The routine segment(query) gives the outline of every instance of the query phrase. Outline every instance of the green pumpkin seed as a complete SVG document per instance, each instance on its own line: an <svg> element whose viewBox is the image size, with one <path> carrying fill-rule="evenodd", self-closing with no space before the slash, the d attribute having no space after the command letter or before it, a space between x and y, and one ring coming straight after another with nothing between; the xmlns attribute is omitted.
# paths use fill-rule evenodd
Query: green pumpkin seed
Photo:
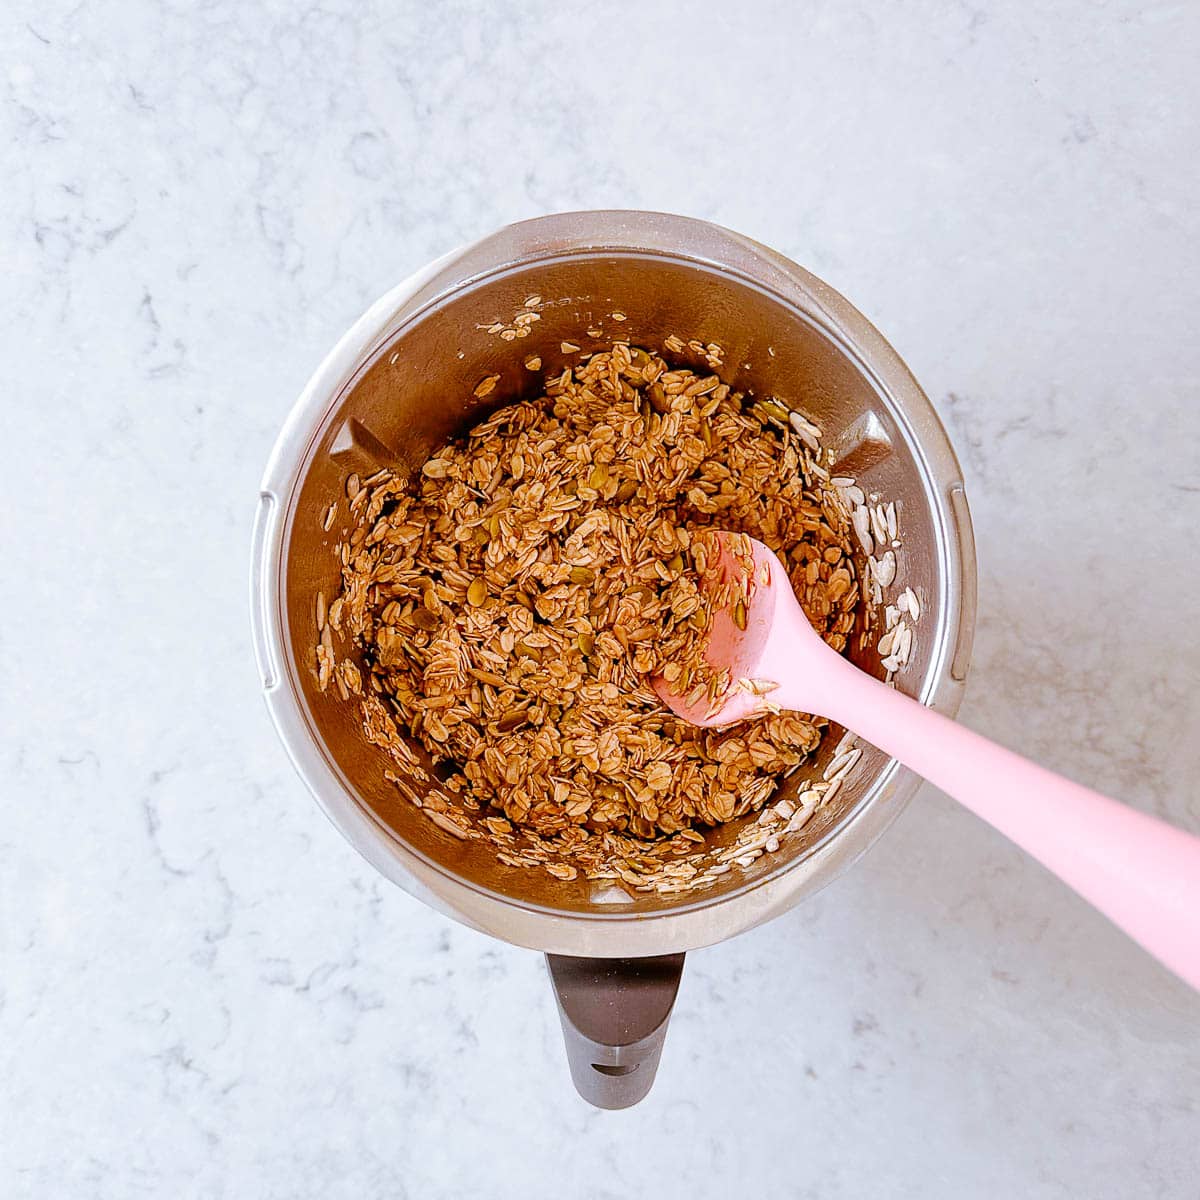
<svg viewBox="0 0 1200 1200"><path fill-rule="evenodd" d="M407 621L418 628L428 631L432 631L440 626L440 620L425 607L419 607L406 617Z"/></svg>

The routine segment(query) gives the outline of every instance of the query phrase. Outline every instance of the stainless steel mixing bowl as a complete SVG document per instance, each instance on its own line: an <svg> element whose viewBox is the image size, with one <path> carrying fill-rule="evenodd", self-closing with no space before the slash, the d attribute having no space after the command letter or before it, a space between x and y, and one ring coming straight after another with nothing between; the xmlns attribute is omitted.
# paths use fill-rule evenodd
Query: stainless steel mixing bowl
<svg viewBox="0 0 1200 1200"><path fill-rule="evenodd" d="M325 532L324 515L352 472L366 477L384 463L416 469L434 448L532 385L525 359L540 355L544 372L579 359L563 342L591 351L619 339L659 349L672 334L723 348L722 377L736 388L783 401L820 426L838 472L896 503L900 524L899 581L919 592L924 608L910 665L896 680L900 688L950 715L957 710L966 676L975 616L975 573L972 531L958 463L927 397L881 334L833 289L782 256L727 229L677 216L607 210L556 215L512 225L445 257L398 285L370 308L333 348L295 404L272 453L260 491L253 540L252 619L255 649L268 709L297 770L335 826L387 877L438 910L486 933L549 953L577 1086L591 1101L612 1107L632 1103L649 1089L685 951L720 941L779 914L823 886L867 849L895 819L919 783L912 774L870 747L836 798L780 850L698 894L664 898L502 865L484 842L457 840L431 823L383 777L390 763L363 739L355 707L318 690L312 664L314 596L337 591L339 566L333 551L341 521ZM526 337L501 337L532 296L540 318ZM878 657L871 649L854 656L862 668L881 675ZM486 375L500 376L494 391L479 400L473 390ZM836 736L825 738L813 770L826 764ZM710 834L714 846L732 840L735 828ZM782 789L793 792L811 772L803 771ZM677 359L702 362L686 349Z"/></svg>

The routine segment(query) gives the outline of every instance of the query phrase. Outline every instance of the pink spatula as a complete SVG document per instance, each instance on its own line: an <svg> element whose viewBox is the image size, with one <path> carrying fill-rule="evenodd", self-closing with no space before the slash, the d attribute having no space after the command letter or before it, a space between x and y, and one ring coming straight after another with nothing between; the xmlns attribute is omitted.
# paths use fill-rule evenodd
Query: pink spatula
<svg viewBox="0 0 1200 1200"><path fill-rule="evenodd" d="M1200 990L1200 839L1057 775L963 727L859 670L827 645L811 627L792 590L784 567L765 545L744 535L721 533L719 570L706 573L702 586L723 603L716 610L703 657L716 669L730 671L731 687L722 697L690 703L661 678L653 680L657 694L678 716L702 726L726 725L763 712L765 705L820 714L842 724L919 773L1025 849L1183 979ZM743 595L743 606L726 605L731 587Z"/></svg>

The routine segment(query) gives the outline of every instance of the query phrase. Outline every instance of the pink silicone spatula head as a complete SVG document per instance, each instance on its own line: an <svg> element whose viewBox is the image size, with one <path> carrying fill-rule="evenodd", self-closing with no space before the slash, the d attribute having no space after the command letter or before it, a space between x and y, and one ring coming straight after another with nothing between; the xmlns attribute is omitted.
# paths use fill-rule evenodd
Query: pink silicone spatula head
<svg viewBox="0 0 1200 1200"><path fill-rule="evenodd" d="M679 716L699 726L727 725L778 707L830 714L818 701L826 701L845 660L826 646L810 625L795 597L784 565L765 544L746 535L723 532L714 535L720 554L715 568L705 572L700 584L712 601L712 619L703 656L716 671L729 673L730 688L714 701L706 697L691 701L658 676L651 683L660 698ZM721 594L730 583L746 599L740 609Z"/></svg>

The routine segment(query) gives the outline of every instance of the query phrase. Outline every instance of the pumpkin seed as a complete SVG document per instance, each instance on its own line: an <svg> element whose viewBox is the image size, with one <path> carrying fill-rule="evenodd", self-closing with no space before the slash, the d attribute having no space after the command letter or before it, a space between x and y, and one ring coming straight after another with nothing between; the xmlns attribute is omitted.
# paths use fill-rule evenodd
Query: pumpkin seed
<svg viewBox="0 0 1200 1200"><path fill-rule="evenodd" d="M576 566L571 568L569 575L571 582L578 584L589 584L593 582L595 578L595 573L592 569L580 566Z"/></svg>
<svg viewBox="0 0 1200 1200"><path fill-rule="evenodd" d="M467 599L469 603L475 607L481 607L485 602L487 598L487 586L485 581L481 578L477 577L469 586L467 592Z"/></svg>

